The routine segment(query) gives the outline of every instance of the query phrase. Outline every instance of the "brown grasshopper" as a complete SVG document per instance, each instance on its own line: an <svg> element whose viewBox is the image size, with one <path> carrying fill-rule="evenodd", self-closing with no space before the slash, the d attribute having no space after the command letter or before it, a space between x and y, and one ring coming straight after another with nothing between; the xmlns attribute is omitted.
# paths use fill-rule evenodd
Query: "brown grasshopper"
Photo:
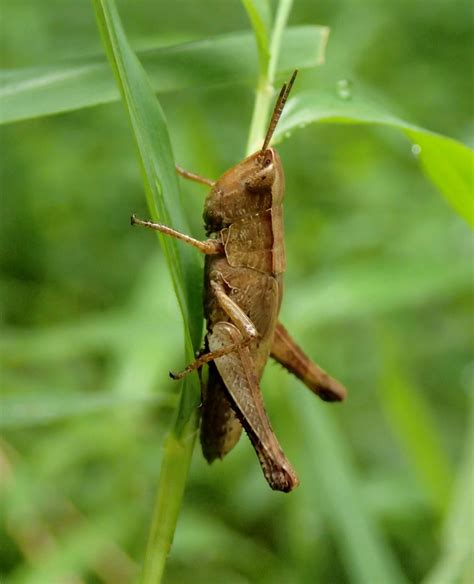
<svg viewBox="0 0 474 584"><path fill-rule="evenodd" d="M204 279L204 312L207 323L207 333L204 351L182 372L171 376L177 379L209 363L207 383L203 387L201 443L204 456L210 462L227 454L237 442L244 427L257 454L265 477L272 489L288 492L298 485L298 478L284 454L273 432L265 410L259 383L265 366L270 356L295 375L325 401L341 401L346 395L346 389L307 357L278 320L283 290L283 275L285 268L283 217L284 173L279 156L269 144L296 76L296 70L288 83L284 85L277 100L262 148L230 169L214 182L176 167L180 175L212 187L205 201L203 216L208 240L199 241L161 224L144 221L132 216L132 223L145 226L189 243L206 255Z"/></svg>

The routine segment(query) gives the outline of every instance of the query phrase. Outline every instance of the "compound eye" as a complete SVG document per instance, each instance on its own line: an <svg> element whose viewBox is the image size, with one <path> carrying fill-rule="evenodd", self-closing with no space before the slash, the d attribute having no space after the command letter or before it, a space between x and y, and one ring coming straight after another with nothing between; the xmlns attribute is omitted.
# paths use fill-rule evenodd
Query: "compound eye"
<svg viewBox="0 0 474 584"><path fill-rule="evenodd" d="M261 163L263 168L267 168L273 164L274 160L274 154L272 149L268 148L263 154L262 152L263 155L261 159Z"/></svg>

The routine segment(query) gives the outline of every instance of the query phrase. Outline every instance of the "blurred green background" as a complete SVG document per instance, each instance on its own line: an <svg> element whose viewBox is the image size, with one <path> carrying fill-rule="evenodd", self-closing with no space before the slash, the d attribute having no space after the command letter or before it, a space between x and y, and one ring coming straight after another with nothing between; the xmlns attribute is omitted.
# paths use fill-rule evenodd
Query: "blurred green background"
<svg viewBox="0 0 474 584"><path fill-rule="evenodd" d="M297 381L271 362L261 383L273 427L302 481L290 496L269 490L247 438L222 462L209 467L196 448L185 499L166 574L165 582L295 583L472 582L468 556L472 523L470 438L472 434L472 238L468 227L422 173L409 141L394 129L321 123L296 132L279 147L287 179L286 214L287 268L282 320L309 354L349 388L349 399L342 405L321 404ZM129 214L148 215L134 142L122 104L118 103L6 125L1 128L2 383L0 460L3 509L0 561L5 583L132 582L137 575L144 553L164 440L179 391L167 372L183 368L182 323L160 248L151 233L129 227ZM299 88L338 87L338 81L346 79L355 95L360 87L371 89L402 118L472 145L472 5L467 1L296 0L289 24L323 24L331 27L325 67L300 72ZM236 80L235 85L163 94L160 99L168 120L176 160L186 168L213 178L243 158L253 103L253 88ZM103 52L90 2L1 0L2 67L30 67ZM172 2L117 2L125 27L134 48L182 42L251 27L238 0L181 0ZM181 183L192 234L203 238L201 215L205 188Z"/></svg>

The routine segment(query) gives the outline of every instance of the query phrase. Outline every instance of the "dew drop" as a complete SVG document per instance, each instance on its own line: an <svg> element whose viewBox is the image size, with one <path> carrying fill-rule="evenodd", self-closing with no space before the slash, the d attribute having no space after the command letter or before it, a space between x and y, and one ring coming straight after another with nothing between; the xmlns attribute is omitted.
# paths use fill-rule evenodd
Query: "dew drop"
<svg viewBox="0 0 474 584"><path fill-rule="evenodd" d="M290 131L286 131L284 134L284 136L287 140L291 135L291 132Z"/></svg>
<svg viewBox="0 0 474 584"><path fill-rule="evenodd" d="M352 81L346 79L342 79L337 82L337 93L340 98L344 100L348 100L352 98L353 85Z"/></svg>
<svg viewBox="0 0 474 584"><path fill-rule="evenodd" d="M421 153L422 149L420 145L415 143L411 146L411 150L412 154L415 158L418 158Z"/></svg>

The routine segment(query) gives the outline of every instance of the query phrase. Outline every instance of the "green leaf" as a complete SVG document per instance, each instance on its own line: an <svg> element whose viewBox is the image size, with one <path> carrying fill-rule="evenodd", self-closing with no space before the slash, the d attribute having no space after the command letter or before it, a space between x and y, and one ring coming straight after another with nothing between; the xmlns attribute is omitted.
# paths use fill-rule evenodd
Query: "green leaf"
<svg viewBox="0 0 474 584"><path fill-rule="evenodd" d="M139 151L149 208L153 217L184 232L188 232L182 208L169 136L163 112L141 65L128 43L113 0L94 0L96 16L106 51L126 107ZM166 441L153 521L145 562L143 582L155 582L160 580L171 544L184 491L197 430L200 389L197 374L187 376L183 386L174 428ZM202 330L202 299L201 272L196 251L183 245L177 246L174 239L161 236L161 241L183 318L187 359L192 360L195 350L200 346Z"/></svg>
<svg viewBox="0 0 474 584"><path fill-rule="evenodd" d="M454 209L472 225L474 225L473 179L474 152L466 146L454 140L409 123L389 113L382 107L367 98L356 95L350 95L348 88L345 97L339 97L328 92L310 91L303 92L295 96L288 102L281 120L275 134L276 143L289 136L295 129L304 127L310 123L321 122L364 124L374 124L397 128L402 131L416 144L415 150L425 173L440 190Z"/></svg>
<svg viewBox="0 0 474 584"><path fill-rule="evenodd" d="M420 149L419 158L425 173L444 195L453 208L472 225L474 225L474 203L473 194L474 178L473 174L474 164L474 152L466 146L450 138L420 128L412 129L406 127L405 133Z"/></svg>
<svg viewBox="0 0 474 584"><path fill-rule="evenodd" d="M2 104L0 111L0 123L4 123L65 112L118 100L120 95L105 59L99 56L88 58L81 58L48 66L0 71L0 97ZM149 76L154 92L161 93L217 85L247 82L255 79L258 67L253 36L251 32L236 32L198 41L167 47L155 47L137 53ZM300 26L288 29L283 34L281 57L278 62L277 73L284 73L296 67L301 69L309 68L321 63L327 36L327 28L315 26Z"/></svg>

